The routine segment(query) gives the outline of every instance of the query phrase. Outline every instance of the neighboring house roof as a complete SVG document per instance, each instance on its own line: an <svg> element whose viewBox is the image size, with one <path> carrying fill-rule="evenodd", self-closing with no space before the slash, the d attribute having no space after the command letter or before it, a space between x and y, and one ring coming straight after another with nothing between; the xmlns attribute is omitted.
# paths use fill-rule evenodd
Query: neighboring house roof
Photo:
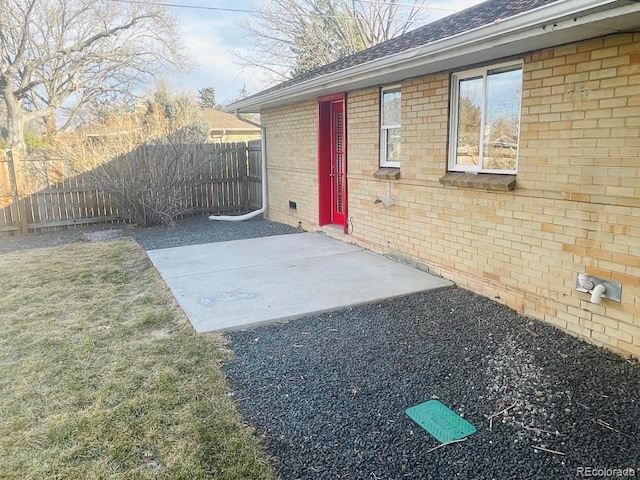
<svg viewBox="0 0 640 480"><path fill-rule="evenodd" d="M353 89L393 82L425 74L451 70L478 63L613 33L635 29L640 25L640 0L489 0L470 8L429 24L383 43L296 77L230 105L229 110L252 112Z"/></svg>
<svg viewBox="0 0 640 480"><path fill-rule="evenodd" d="M202 109L202 118L208 123L212 131L224 131L228 133L236 132L261 134L260 128L243 121L231 114L220 110L212 109Z"/></svg>

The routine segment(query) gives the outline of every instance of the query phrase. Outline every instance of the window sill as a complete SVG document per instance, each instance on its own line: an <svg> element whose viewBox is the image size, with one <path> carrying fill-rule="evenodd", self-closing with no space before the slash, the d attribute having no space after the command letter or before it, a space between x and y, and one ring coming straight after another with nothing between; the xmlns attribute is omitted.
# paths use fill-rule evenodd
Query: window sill
<svg viewBox="0 0 640 480"><path fill-rule="evenodd" d="M380 167L373 175L375 178L389 180L398 180L400 177L400 168L396 167Z"/></svg>
<svg viewBox="0 0 640 480"><path fill-rule="evenodd" d="M477 174L461 172L449 172L438 180L443 185L462 187L495 191L510 191L514 189L516 184L516 175L490 174Z"/></svg>

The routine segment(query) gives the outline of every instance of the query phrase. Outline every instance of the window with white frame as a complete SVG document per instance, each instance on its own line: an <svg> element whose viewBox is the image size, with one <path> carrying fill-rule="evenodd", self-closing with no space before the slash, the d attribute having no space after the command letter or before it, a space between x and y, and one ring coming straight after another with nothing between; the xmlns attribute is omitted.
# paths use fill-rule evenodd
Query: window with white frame
<svg viewBox="0 0 640 480"><path fill-rule="evenodd" d="M385 167L400 167L401 143L401 87L397 85L395 86L386 87L381 90L380 135L380 166Z"/></svg>
<svg viewBox="0 0 640 480"><path fill-rule="evenodd" d="M514 174L517 170L518 149L519 145L522 85L522 63L518 62L498 65L457 73L452 76L452 84L451 133L449 159L449 169L455 171Z"/></svg>

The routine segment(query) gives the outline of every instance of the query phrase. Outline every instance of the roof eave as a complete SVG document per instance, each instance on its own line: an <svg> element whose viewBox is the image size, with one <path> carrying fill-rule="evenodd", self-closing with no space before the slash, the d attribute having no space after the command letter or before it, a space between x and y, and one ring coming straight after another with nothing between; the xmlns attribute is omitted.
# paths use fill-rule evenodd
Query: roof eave
<svg viewBox="0 0 640 480"><path fill-rule="evenodd" d="M212 132L219 132L242 133L261 133L261 130L258 128L249 126L245 128L233 127L213 127L209 130Z"/></svg>
<svg viewBox="0 0 640 480"><path fill-rule="evenodd" d="M490 25L471 30L432 43L321 76L280 89L258 94L230 105L231 110L245 113L261 111L313 99L323 95L394 82L421 75L458 69L467 65L484 62L626 30L640 24L640 3L630 0L569 0L559 2L514 16Z"/></svg>

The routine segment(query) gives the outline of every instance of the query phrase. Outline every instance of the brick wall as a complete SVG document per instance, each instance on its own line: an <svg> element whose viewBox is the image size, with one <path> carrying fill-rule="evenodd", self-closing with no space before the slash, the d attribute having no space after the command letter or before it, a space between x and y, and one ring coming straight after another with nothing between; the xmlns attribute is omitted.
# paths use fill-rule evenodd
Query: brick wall
<svg viewBox="0 0 640 480"><path fill-rule="evenodd" d="M409 256L463 287L494 298L520 312L548 322L589 341L640 358L640 34L622 34L568 45L523 56L523 93L517 189L506 193L442 186L437 180L446 172L449 101L449 73L436 74L402 81L402 157L401 179L390 181L374 179L373 174L378 167L378 87L347 93L350 236L346 237L336 229L324 228L330 235L360 244L380 253ZM317 230L317 107L314 102L263 114L267 130L269 174L269 218ZM577 272L583 272L623 283L621 304L604 298L601 305L590 304L588 295L575 290ZM390 191L397 205L387 208L373 200ZM297 200L298 211L289 211L286 199Z"/></svg>
<svg viewBox="0 0 640 480"><path fill-rule="evenodd" d="M317 144L318 107L316 102L308 102L292 107L272 110L261 115L262 122L267 128L268 206L268 217L272 220L297 226L300 221L305 229L317 228L318 214ZM298 208L292 211L289 207L289 201L295 202Z"/></svg>

